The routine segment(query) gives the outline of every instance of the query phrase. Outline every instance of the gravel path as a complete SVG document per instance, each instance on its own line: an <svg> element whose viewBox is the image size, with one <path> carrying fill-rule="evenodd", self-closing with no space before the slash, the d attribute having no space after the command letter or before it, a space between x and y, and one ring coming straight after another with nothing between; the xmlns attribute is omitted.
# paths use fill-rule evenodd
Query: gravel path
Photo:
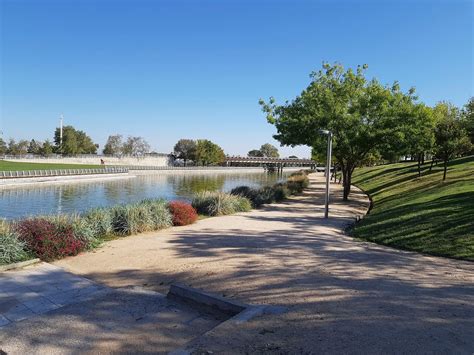
<svg viewBox="0 0 474 355"><path fill-rule="evenodd" d="M474 350L474 263L425 256L358 241L344 235L343 230L358 215L364 215L369 203L365 195L355 190L350 204L342 203L340 186L335 185L329 221L322 219L323 178L315 173L311 178L312 185L302 196L252 212L202 220L193 225L125 238L107 243L103 248L54 263L71 271L112 287L136 285L166 293L170 283L179 282L250 303L288 306L286 314L262 316L242 325L230 334L217 328L200 339L198 348L216 353L303 353L461 353L472 354Z"/></svg>

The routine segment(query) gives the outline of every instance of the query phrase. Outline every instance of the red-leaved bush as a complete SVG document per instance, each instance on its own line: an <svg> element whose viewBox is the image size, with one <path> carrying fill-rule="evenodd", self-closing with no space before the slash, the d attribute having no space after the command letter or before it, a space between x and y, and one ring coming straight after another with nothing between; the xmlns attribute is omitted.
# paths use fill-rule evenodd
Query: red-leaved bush
<svg viewBox="0 0 474 355"><path fill-rule="evenodd" d="M173 225L178 226L188 225L194 223L198 219L198 215L196 211L190 204L183 202L177 201L173 201L168 204L169 209L172 215Z"/></svg>
<svg viewBox="0 0 474 355"><path fill-rule="evenodd" d="M43 218L32 218L20 221L15 224L14 228L18 235L19 239L25 242L28 249L34 252L37 257L46 261L77 254L86 247L86 243L75 238L72 225L62 224L55 224Z"/></svg>

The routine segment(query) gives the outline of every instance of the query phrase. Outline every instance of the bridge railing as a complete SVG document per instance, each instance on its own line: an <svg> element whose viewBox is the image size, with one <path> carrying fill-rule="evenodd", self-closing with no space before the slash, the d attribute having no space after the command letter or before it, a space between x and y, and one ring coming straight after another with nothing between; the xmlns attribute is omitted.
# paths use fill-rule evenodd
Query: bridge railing
<svg viewBox="0 0 474 355"><path fill-rule="evenodd" d="M43 177L62 176L85 175L107 174L128 173L129 169L125 167L106 167L108 168L84 169L62 169L40 170L11 171L0 171L0 179L25 178Z"/></svg>

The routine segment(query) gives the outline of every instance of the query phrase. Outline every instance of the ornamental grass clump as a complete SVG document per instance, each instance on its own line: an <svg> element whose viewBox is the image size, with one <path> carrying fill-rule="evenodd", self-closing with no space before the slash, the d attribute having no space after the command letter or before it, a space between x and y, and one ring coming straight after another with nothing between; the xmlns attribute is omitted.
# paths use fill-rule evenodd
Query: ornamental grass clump
<svg viewBox="0 0 474 355"><path fill-rule="evenodd" d="M198 215L195 209L189 204L185 202L173 201L168 204L169 211L171 212L173 225L177 226L181 226L188 225L194 223L198 219Z"/></svg>
<svg viewBox="0 0 474 355"><path fill-rule="evenodd" d="M306 174L298 174L296 175L290 176L287 181L287 186L291 194L298 194L302 192L303 190L309 186L309 180Z"/></svg>
<svg viewBox="0 0 474 355"><path fill-rule="evenodd" d="M173 225L173 220L172 215L168 207L168 202L163 199L148 199L138 203L148 210L149 221L151 222L151 225L146 227L150 227L152 228L147 230L157 230L167 228Z"/></svg>
<svg viewBox="0 0 474 355"><path fill-rule="evenodd" d="M216 216L232 214L238 212L245 212L251 210L252 206L250 201L246 198L241 196L233 195L222 192L216 192L206 191L197 194L192 201L192 205L196 210L200 214L211 216Z"/></svg>
<svg viewBox="0 0 474 355"><path fill-rule="evenodd" d="M26 251L26 242L19 240L18 236L10 227L8 222L2 220L0 223L0 265L7 264L24 261L30 259L31 255Z"/></svg>
<svg viewBox="0 0 474 355"><path fill-rule="evenodd" d="M290 192L286 183L277 183L271 188L273 189L275 202L280 202L284 200L290 196Z"/></svg>
<svg viewBox="0 0 474 355"><path fill-rule="evenodd" d="M113 232L112 217L110 209L102 208L95 208L86 212L83 217L87 222L90 227L94 232L94 235L98 238L104 238L108 236L112 235Z"/></svg>
<svg viewBox="0 0 474 355"><path fill-rule="evenodd" d="M258 192L258 189L252 188L248 186L239 186L231 190L230 194L232 195L244 197L248 199L251 203L254 208L257 208L261 206L264 202Z"/></svg>
<svg viewBox="0 0 474 355"><path fill-rule="evenodd" d="M24 242L27 249L31 251L37 257L46 261L52 260L71 255L76 255L87 247L87 242L76 238L72 224L67 223L63 220L57 223L51 221L43 217L36 217L23 220L15 223L13 229L18 236L18 239Z"/></svg>
<svg viewBox="0 0 474 355"><path fill-rule="evenodd" d="M167 207L167 204L165 200L150 200L152 199L133 204L116 206L111 209L112 225L114 233L120 235L129 235L166 228L172 225L172 216Z"/></svg>

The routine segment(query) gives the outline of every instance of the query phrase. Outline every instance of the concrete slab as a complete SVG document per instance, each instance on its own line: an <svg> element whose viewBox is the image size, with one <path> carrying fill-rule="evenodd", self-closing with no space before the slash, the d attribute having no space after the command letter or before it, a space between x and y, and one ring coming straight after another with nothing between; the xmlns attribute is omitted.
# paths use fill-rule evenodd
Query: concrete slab
<svg viewBox="0 0 474 355"><path fill-rule="evenodd" d="M0 327L4 326L12 322L22 321L64 306L70 304L81 302L102 292L107 292L109 288L98 285L91 281L66 271L59 267L46 263L42 263L37 265L28 267L20 270L12 270L0 273Z"/></svg>
<svg viewBox="0 0 474 355"><path fill-rule="evenodd" d="M167 353L172 350L183 346L190 341L218 325L222 321L211 315L169 300L160 293L134 288L115 289L86 301L74 303L20 322L11 323L1 328L0 335L0 349L10 354L41 353L61 354L89 352L98 353L121 352L146 353Z"/></svg>

